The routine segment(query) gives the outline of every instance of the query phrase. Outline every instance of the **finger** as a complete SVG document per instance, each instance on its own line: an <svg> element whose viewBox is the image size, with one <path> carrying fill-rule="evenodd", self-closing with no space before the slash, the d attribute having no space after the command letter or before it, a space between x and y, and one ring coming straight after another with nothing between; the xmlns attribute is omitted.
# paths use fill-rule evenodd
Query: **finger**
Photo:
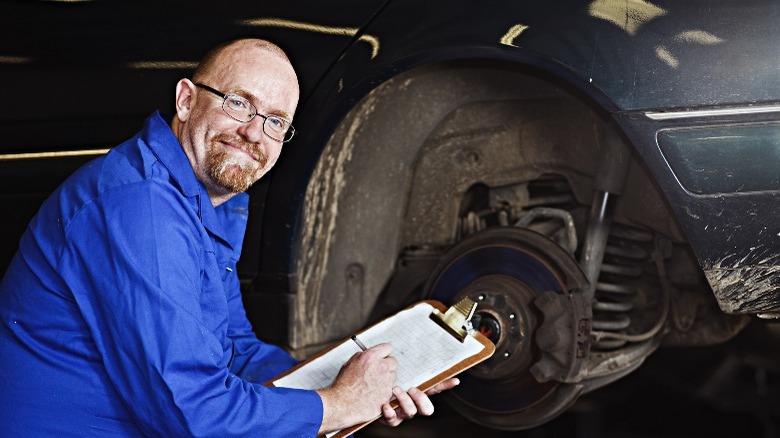
<svg viewBox="0 0 780 438"><path fill-rule="evenodd" d="M398 364L397 360L394 356L389 356L383 359L388 365L390 371L394 372L397 370Z"/></svg>
<svg viewBox="0 0 780 438"><path fill-rule="evenodd" d="M443 391L451 389L460 384L459 378L451 378L444 381L425 391L426 394L430 396L431 395L437 394Z"/></svg>
<svg viewBox="0 0 780 438"><path fill-rule="evenodd" d="M421 415L428 416L432 415L434 411L434 407L431 401L425 393L416 388L411 388L408 392L408 394L415 406L416 413L418 413Z"/></svg>
<svg viewBox="0 0 780 438"><path fill-rule="evenodd" d="M373 346L367 349L364 353L367 354L375 355L381 358L385 358L389 356L392 352L392 346L388 343L382 343Z"/></svg>
<svg viewBox="0 0 780 438"><path fill-rule="evenodd" d="M398 403L398 408L399 418L404 419L409 419L414 417L418 413L418 408L416 403L409 394L398 387L393 388L393 393L395 396Z"/></svg>
<svg viewBox="0 0 780 438"><path fill-rule="evenodd" d="M386 425L393 427L399 425L402 421L397 415L396 411L388 404L384 404L382 407L382 417L381 422Z"/></svg>

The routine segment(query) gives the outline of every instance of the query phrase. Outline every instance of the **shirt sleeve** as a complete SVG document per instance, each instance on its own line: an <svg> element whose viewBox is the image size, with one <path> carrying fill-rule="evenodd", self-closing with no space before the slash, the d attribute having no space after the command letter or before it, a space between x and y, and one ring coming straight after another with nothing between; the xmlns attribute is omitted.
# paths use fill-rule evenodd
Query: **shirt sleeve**
<svg viewBox="0 0 780 438"><path fill-rule="evenodd" d="M151 436L315 436L322 419L322 401L315 392L281 388L267 388L239 377L230 371L224 342L213 330L221 322L213 320L214 316L226 312L228 304L222 299L223 309L203 309L204 299L202 285L209 272L204 266L203 238L195 225L198 219L186 199L165 186L144 182L113 189L82 209L65 227L68 242L60 257L61 274L69 285L103 360L108 377L143 432ZM260 355L263 346L245 347L243 324L235 331L243 333L234 344L237 348L258 349L254 357L270 359L278 352L270 348ZM211 300L212 305L219 306L220 300Z"/></svg>

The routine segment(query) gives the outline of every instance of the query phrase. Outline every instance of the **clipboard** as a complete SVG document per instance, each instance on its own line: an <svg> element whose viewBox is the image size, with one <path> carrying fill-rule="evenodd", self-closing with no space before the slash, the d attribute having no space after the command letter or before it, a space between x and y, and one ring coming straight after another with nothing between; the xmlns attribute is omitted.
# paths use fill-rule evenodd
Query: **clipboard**
<svg viewBox="0 0 780 438"><path fill-rule="evenodd" d="M495 345L481 333L471 330L470 319L477 305L468 297L449 308L439 301L427 300L416 303L358 332L356 336L368 347L385 342L393 346L393 356L399 361L395 385L406 391L414 386L424 392L437 384L466 370L491 357L495 350ZM350 336L335 344L267 382L266 386L271 386L315 390L330 386L335 379L341 367L350 357L361 349ZM327 437L343 438L364 427L380 417L382 413L377 413L377 417L370 421L328 434ZM398 407L394 399L390 405Z"/></svg>

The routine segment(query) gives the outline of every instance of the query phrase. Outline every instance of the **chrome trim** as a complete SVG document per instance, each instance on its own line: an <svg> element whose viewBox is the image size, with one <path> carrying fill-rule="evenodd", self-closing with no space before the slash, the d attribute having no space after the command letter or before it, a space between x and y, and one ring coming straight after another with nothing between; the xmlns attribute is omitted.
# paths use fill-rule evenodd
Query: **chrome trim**
<svg viewBox="0 0 780 438"><path fill-rule="evenodd" d="M769 106L760 106L741 108L729 108L701 110L678 111L662 112L645 112L645 115L652 120L665 120L686 118L703 117L755 114L775 112L780 112L780 105L771 105Z"/></svg>

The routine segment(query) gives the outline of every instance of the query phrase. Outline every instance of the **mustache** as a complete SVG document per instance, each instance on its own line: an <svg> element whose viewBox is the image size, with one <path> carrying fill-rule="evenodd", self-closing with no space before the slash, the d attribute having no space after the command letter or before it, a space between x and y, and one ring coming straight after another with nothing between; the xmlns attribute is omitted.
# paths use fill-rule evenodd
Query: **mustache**
<svg viewBox="0 0 780 438"><path fill-rule="evenodd" d="M260 145L256 143L248 142L239 137L224 133L221 133L214 136L212 140L213 143L221 142L228 143L245 151L257 158L262 167L266 166L267 157Z"/></svg>

